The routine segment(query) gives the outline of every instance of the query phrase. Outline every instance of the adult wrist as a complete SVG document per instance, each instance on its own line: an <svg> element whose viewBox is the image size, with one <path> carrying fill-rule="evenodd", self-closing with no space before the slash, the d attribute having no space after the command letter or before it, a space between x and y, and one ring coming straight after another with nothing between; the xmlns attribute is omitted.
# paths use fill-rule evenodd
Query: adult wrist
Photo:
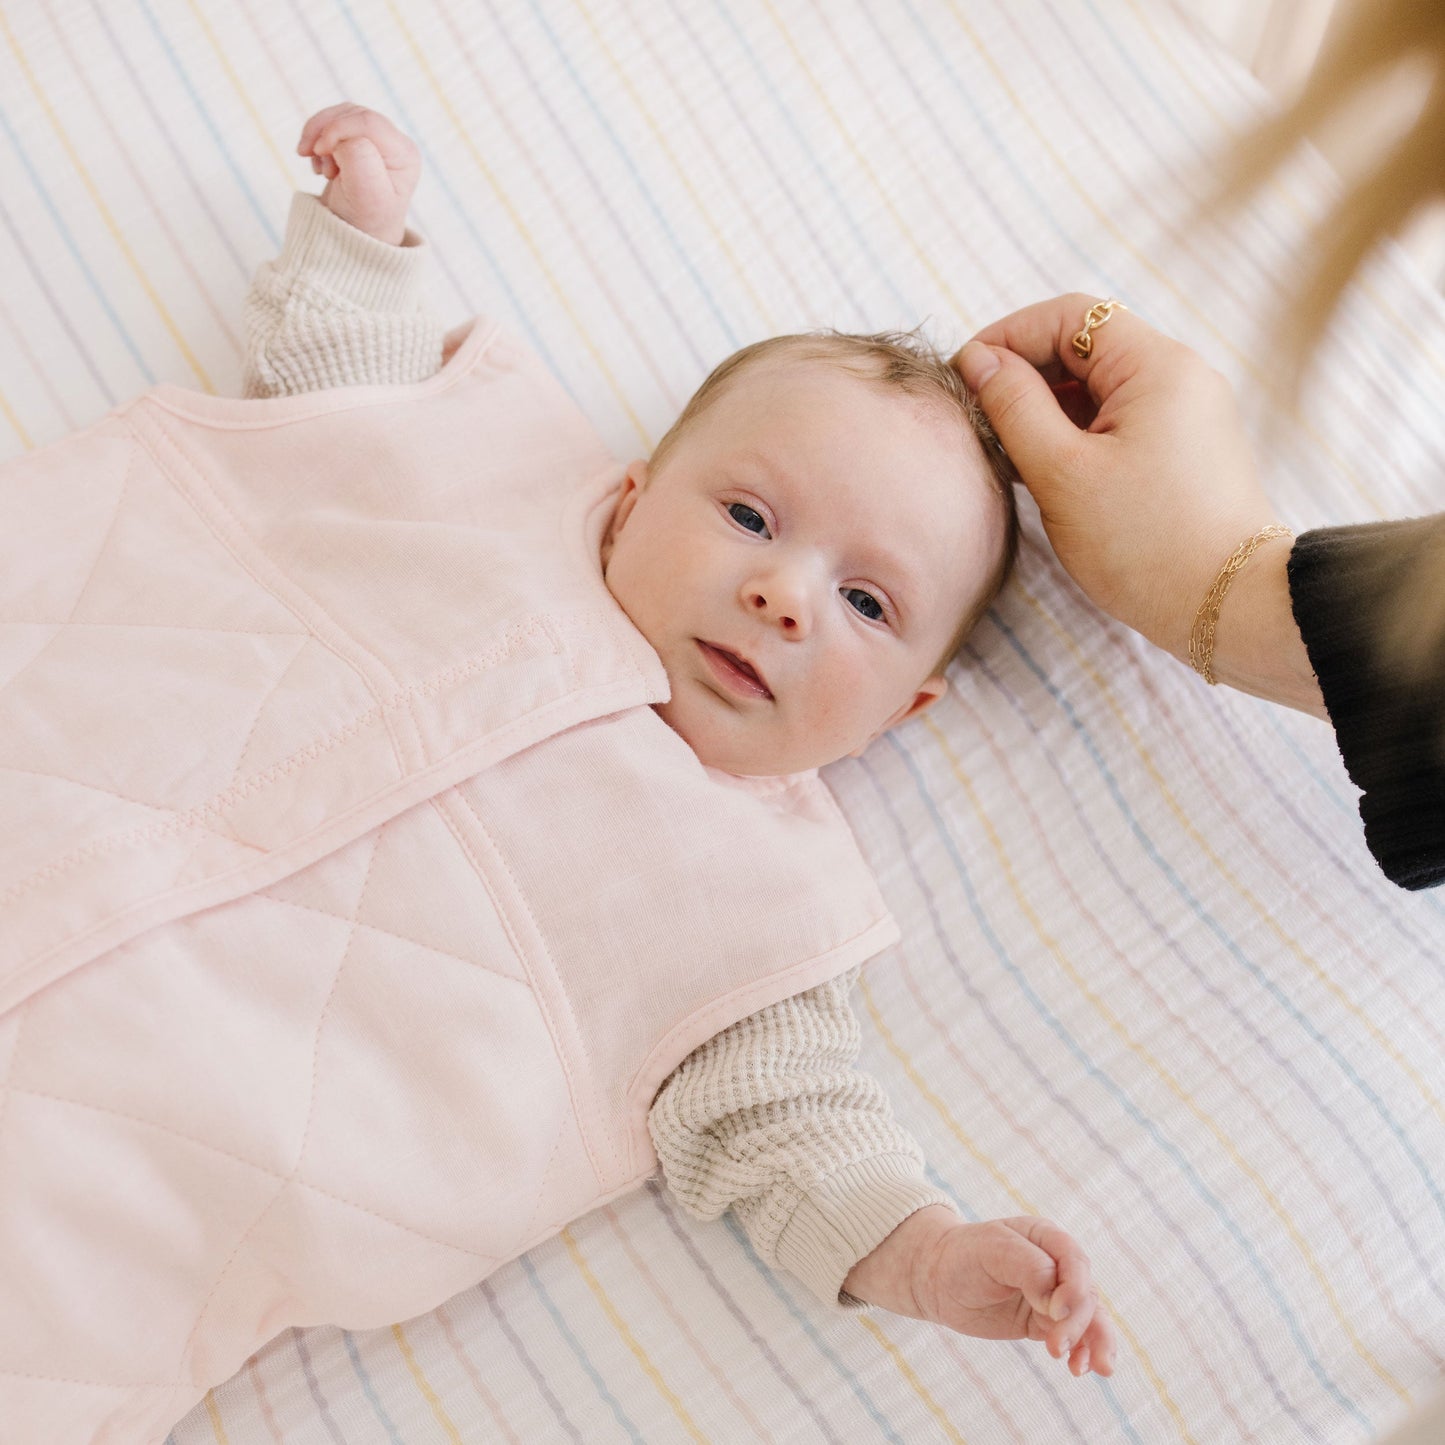
<svg viewBox="0 0 1445 1445"><path fill-rule="evenodd" d="M1320 690L1292 610L1287 567L1294 537L1285 533L1261 542L1230 581L1218 608L1210 664L1214 680L1238 690L1329 720Z"/></svg>
<svg viewBox="0 0 1445 1445"><path fill-rule="evenodd" d="M1238 545L1219 570L1196 612L1191 628L1188 649L1189 664L1211 686L1218 681L1213 672L1213 656L1216 630L1224 601L1238 574L1262 546L1273 540L1293 539L1293 533L1282 524L1272 523L1255 532Z"/></svg>

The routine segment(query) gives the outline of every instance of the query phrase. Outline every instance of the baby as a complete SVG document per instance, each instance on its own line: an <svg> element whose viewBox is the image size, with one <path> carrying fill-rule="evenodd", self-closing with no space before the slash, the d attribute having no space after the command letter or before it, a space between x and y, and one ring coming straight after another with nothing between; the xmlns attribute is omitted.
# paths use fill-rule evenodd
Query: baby
<svg viewBox="0 0 1445 1445"><path fill-rule="evenodd" d="M713 372L651 455L627 466L599 550L607 589L664 664L671 695L654 710L708 767L744 777L795 775L861 751L891 726L923 712L946 691L945 667L1007 578L1018 535L1006 465L954 372L901 339L827 335L778 337L738 351ZM1115 1330L1097 1302L1086 1255L1064 1230L1036 1217L967 1224L923 1178L919 1148L894 1124L878 1083L849 1070L859 1043L846 995L858 969L745 1018L689 1056L656 1094L648 1123L668 1185L692 1214L710 1219L733 1207L765 1259L790 1269L823 1298L853 1309L869 1303L981 1337L1039 1339L1076 1374L1112 1372ZM318 200L298 196L282 260L262 267L248 302L251 342L246 395L277 395L316 386L419 381L439 366L441 331L415 307L415 272L427 248L404 224L420 169L417 147L376 112L341 103L308 120L297 148L329 182ZM323 266L350 289L336 294L357 366L339 349L307 267Z"/></svg>

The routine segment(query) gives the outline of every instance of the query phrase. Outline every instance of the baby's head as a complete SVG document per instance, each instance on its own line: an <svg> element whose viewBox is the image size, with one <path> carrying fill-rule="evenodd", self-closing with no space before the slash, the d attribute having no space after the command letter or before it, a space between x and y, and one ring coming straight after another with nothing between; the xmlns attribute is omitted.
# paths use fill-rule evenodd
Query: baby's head
<svg viewBox="0 0 1445 1445"><path fill-rule="evenodd" d="M946 688L944 669L1010 574L1018 543L1011 468L955 370L913 334L862 336L825 332L771 338L735 353L713 370L648 460L629 464L602 554L608 588L663 661L672 696L656 710L709 766L745 776L801 772L861 751L875 736L929 706Z"/></svg>

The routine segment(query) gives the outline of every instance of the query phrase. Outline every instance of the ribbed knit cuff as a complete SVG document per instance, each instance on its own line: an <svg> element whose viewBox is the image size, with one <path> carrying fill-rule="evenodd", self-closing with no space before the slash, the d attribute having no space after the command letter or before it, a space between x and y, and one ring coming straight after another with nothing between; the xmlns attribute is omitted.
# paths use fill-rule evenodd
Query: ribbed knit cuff
<svg viewBox="0 0 1445 1445"><path fill-rule="evenodd" d="M298 190L293 195L283 247L274 265L281 275L305 274L307 284L368 311L412 313L421 307L424 273L429 264L430 249L424 239L408 228L400 246L378 240L337 217L313 194Z"/></svg>
<svg viewBox="0 0 1445 1445"><path fill-rule="evenodd" d="M777 1263L802 1281L822 1302L857 1311L869 1306L844 1292L842 1286L849 1272L911 1214L933 1203L954 1207L950 1198L924 1181L917 1161L905 1155L887 1155L859 1160L844 1167L806 1193L779 1236L776 1249Z"/></svg>

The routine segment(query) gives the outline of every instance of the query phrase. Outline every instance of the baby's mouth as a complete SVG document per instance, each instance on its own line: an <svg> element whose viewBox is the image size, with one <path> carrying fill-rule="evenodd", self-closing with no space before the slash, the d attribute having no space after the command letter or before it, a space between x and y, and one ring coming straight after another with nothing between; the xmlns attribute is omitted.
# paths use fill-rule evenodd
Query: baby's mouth
<svg viewBox="0 0 1445 1445"><path fill-rule="evenodd" d="M697 638L698 646L716 676L733 691L741 695L772 700L773 696L761 674L741 656Z"/></svg>

